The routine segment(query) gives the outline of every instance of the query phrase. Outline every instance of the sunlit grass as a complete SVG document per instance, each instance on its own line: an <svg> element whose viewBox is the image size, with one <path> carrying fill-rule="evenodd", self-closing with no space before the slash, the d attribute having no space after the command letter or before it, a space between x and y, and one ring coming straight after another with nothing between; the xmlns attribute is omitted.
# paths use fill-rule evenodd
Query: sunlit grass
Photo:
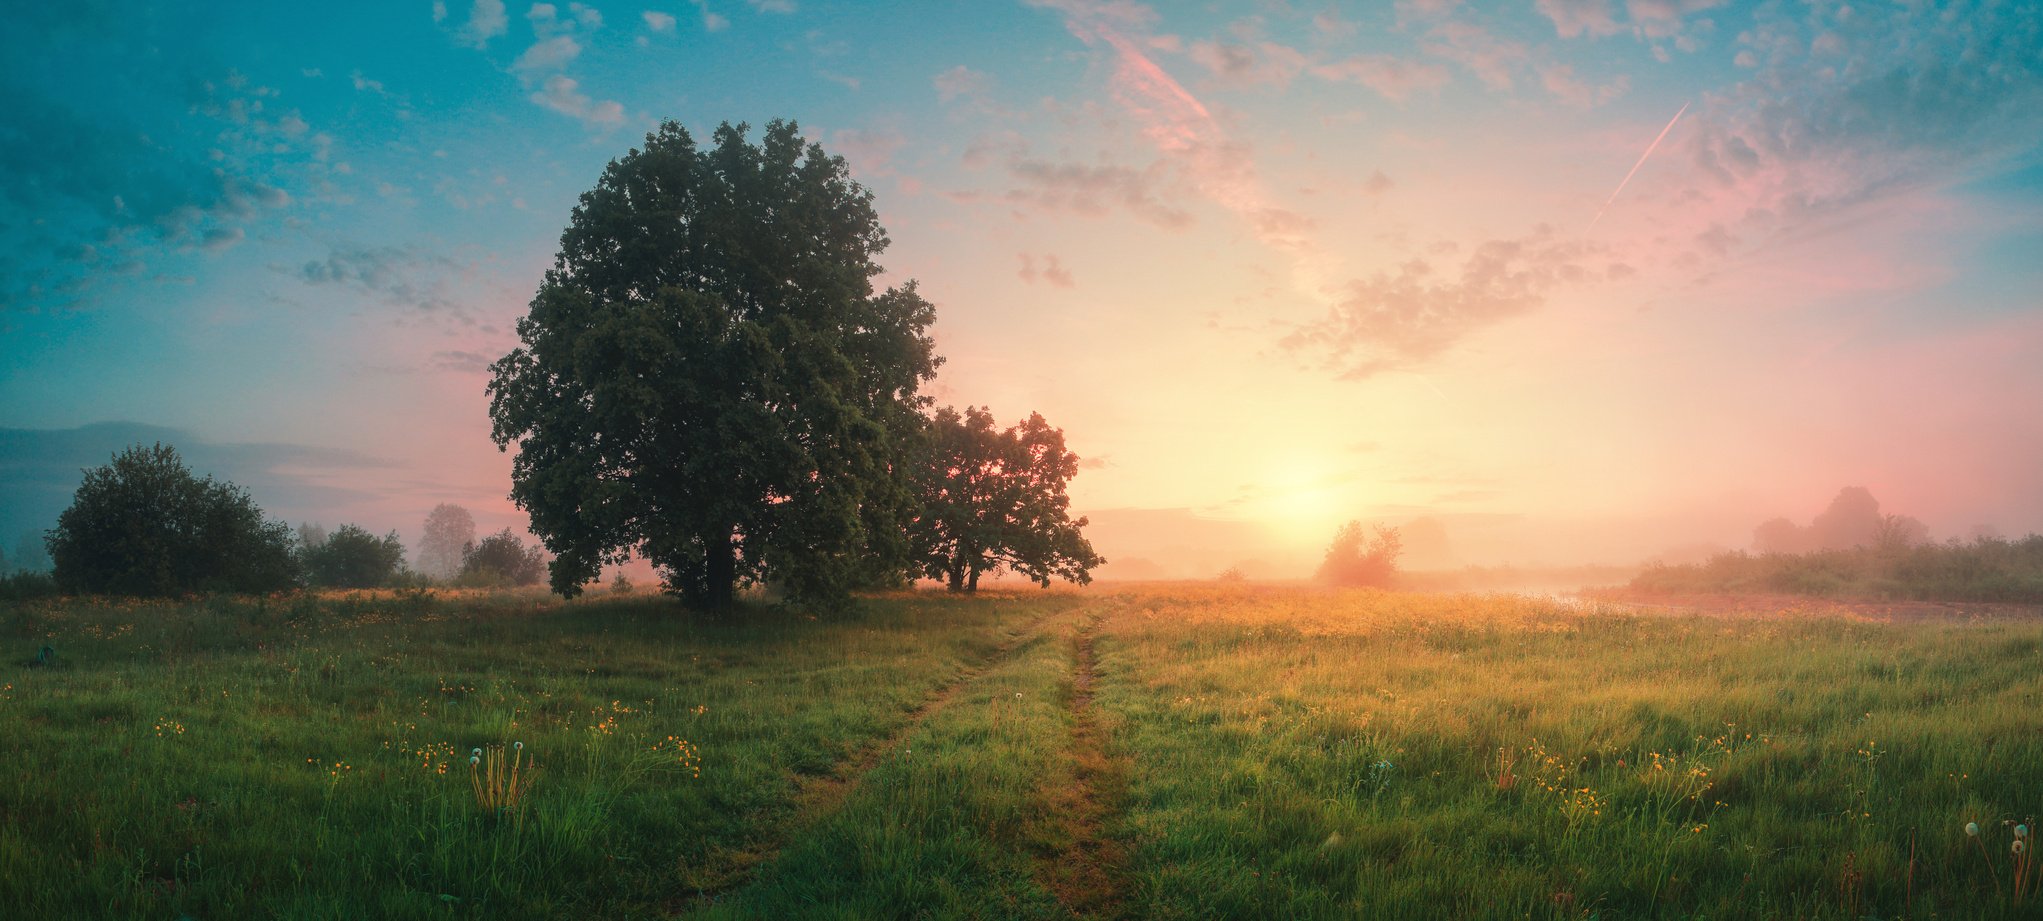
<svg viewBox="0 0 2043 921"><path fill-rule="evenodd" d="M1141 914L1153 917L2027 917L2040 909L2032 892L2014 893L2008 830L1983 862L1964 823L2010 828L2043 809L2043 623L1891 625L1847 620L1660 618L1522 599L1187 587L1148 594L1102 638L1102 703L1123 719L1115 741L1135 767L1122 832L1133 842Z"/></svg>

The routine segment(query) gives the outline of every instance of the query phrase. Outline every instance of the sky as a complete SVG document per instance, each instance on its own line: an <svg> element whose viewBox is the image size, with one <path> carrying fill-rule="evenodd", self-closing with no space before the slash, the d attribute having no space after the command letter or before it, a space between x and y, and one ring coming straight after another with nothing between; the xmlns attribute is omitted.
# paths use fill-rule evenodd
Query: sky
<svg viewBox="0 0 2043 921"><path fill-rule="evenodd" d="M510 459L489 440L485 366L508 350L578 195L665 118L704 138L719 123L792 119L869 188L891 240L883 283L917 279L938 310L939 400L1013 420L1041 411L1085 460L1070 492L1112 574L1303 576L1341 521L1441 525L1437 565L1621 563L1748 543L1763 518L1809 519L1843 486L1861 486L1943 538L2043 526L2043 12L2036 2L1872 4L1617 0L1140 3L1118 0L832 3L815 0L679 0L649 5L427 0L364 5L75 3L19 7L0 45L0 548L54 520L83 468L136 441L168 441L284 519L417 533L435 503L467 505L485 531L525 523L507 496Z"/></svg>

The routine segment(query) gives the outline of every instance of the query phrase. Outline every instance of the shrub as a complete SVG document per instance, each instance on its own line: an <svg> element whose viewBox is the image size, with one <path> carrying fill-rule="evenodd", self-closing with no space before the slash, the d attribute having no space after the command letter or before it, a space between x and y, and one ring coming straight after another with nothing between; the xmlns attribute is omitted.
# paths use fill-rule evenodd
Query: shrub
<svg viewBox="0 0 2043 921"><path fill-rule="evenodd" d="M546 562L540 546L527 547L508 527L500 532L489 536L465 551L460 580L462 584L480 586L513 585L523 586L536 584L546 576Z"/></svg>
<svg viewBox="0 0 2043 921"><path fill-rule="evenodd" d="M166 596L212 591L260 593L293 588L300 574L289 527L267 518L240 486L194 476L171 446L160 444L147 448L137 445L114 456L108 465L86 472L72 502L46 539L56 582L62 591L148 596Z"/></svg>
<svg viewBox="0 0 2043 921"><path fill-rule="evenodd" d="M322 542L306 546L303 552L306 571L310 582L315 585L345 588L371 588L391 585L401 573L405 551L395 530L380 538L357 526L350 524L341 526Z"/></svg>

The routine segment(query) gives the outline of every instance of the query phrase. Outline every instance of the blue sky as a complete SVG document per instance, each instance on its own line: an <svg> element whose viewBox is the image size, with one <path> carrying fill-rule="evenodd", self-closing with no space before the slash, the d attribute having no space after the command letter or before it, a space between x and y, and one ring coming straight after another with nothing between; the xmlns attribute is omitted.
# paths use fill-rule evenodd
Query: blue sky
<svg viewBox="0 0 2043 921"><path fill-rule="evenodd" d="M798 0L592 5L428 1L322 9L286 4L78 4L24 8L0 42L0 196L0 444L70 444L73 455L16 447L0 463L65 469L100 461L140 424L175 429L197 455L264 487L257 501L292 516L412 531L437 501L468 503L486 527L514 524L503 458L487 440L482 366L504 352L578 194L664 117L703 136L719 122L792 118L871 186L894 243L883 261L939 304L940 399L989 405L1003 418L1042 410L1092 462L1073 492L1103 523L1107 556L1169 557L1188 575L1242 558L1308 554L1342 518L1442 517L1469 561L1636 558L1682 542L1739 544L1760 517L1813 514L1838 486L1859 484L1948 537L1985 522L2008 532L2043 528L2039 348L2043 348L2043 11L2022 2L1925 7L1664 0L1153 5L1089 0L843 4ZM56 490L0 494L0 531L42 526ZM1158 516L1237 523L1217 548L1170 546Z"/></svg>

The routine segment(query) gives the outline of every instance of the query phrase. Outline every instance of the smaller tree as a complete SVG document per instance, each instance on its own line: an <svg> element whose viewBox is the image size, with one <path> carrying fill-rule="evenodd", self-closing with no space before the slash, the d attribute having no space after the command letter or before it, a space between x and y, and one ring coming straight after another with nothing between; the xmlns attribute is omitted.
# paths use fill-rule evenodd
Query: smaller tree
<svg viewBox="0 0 2043 921"><path fill-rule="evenodd" d="M91 592L147 596L165 596L207 591L268 592L294 587L299 571L291 530L285 523L267 520L245 491L234 485L192 475L173 448L159 443L149 449L136 445L114 456L108 465L86 472L71 504L45 539L59 587L68 593Z"/></svg>
<svg viewBox="0 0 2043 921"><path fill-rule="evenodd" d="M1376 525L1371 533L1366 533L1359 521L1350 521L1338 530L1316 575L1319 580L1336 585L1387 588L1392 584L1397 572L1397 561L1402 549L1401 535L1396 528Z"/></svg>
<svg viewBox="0 0 2043 921"><path fill-rule="evenodd" d="M343 588L373 588L391 584L402 569L404 550L397 533L393 531L380 538L354 524L344 524L316 545L309 546L303 551L309 580L316 585Z"/></svg>
<svg viewBox="0 0 2043 921"><path fill-rule="evenodd" d="M459 574L463 565L465 551L475 543L475 521L468 510L460 506L443 503L436 506L424 520L422 539L419 546L418 565L421 572L436 579L449 579Z"/></svg>
<svg viewBox="0 0 2043 921"><path fill-rule="evenodd" d="M1066 449L1063 434L1037 414L1004 431L996 430L990 412L971 406L962 414L946 406L938 410L925 427L922 458L912 471L919 508L909 527L912 552L921 575L943 580L951 591L975 591L980 574L1004 566L1046 587L1053 576L1082 584L1091 582L1090 570L1105 563L1081 533L1088 519L1069 519L1066 484L1077 473L1078 457Z"/></svg>
<svg viewBox="0 0 2043 921"><path fill-rule="evenodd" d="M496 534L486 537L478 544L471 544L465 551L460 578L463 583L474 585L509 585L526 586L536 584L547 576L547 564L540 546L527 547L508 527Z"/></svg>

